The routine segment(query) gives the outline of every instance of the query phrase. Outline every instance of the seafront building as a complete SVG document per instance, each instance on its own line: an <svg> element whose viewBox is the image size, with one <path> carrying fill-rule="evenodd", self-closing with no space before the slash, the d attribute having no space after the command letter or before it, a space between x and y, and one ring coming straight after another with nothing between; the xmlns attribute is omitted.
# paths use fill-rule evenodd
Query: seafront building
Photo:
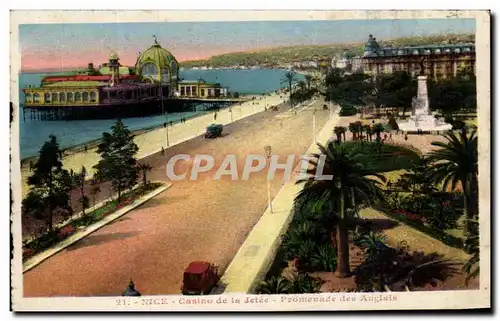
<svg viewBox="0 0 500 321"><path fill-rule="evenodd" d="M376 76L385 73L391 73L397 71L405 71L414 76L418 75L423 64L426 75L431 79L435 80L454 77L461 72L471 72L475 74L476 70L475 64L476 58L474 44L449 44L418 46L390 47L381 47L374 36L370 35L364 46L364 51L362 59L364 72Z"/></svg>
<svg viewBox="0 0 500 321"><path fill-rule="evenodd" d="M149 107L156 108L164 100L170 102L178 98L200 99L227 96L227 89L219 84L206 82L202 79L194 82L184 81L179 78L179 64L176 58L166 49L162 48L155 37L154 44L139 55L134 67L123 66L117 54L113 52L109 57L108 62L104 63L97 68L90 62L87 69L64 75L53 75L44 77L39 87L30 87L22 89L25 95L24 108L46 111L51 115L55 117L68 114L75 114L90 113L98 118L98 113L103 114L113 111L113 107L120 108L119 113L126 113L147 112Z"/></svg>

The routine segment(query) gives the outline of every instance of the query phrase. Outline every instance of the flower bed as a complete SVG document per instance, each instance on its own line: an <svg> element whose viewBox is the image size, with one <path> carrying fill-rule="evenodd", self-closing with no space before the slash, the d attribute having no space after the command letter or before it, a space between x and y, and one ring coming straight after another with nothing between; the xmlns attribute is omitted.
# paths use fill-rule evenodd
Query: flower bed
<svg viewBox="0 0 500 321"><path fill-rule="evenodd" d="M108 201L102 206L94 210L89 212L82 216L71 221L67 224L57 228L50 232L47 232L30 241L23 245L23 261L25 261L31 257L47 249L69 237L80 229L88 226L121 209L122 208L131 204L137 199L146 194L160 187L163 183L151 183L146 186L141 186L125 193L121 197L120 203L116 200Z"/></svg>

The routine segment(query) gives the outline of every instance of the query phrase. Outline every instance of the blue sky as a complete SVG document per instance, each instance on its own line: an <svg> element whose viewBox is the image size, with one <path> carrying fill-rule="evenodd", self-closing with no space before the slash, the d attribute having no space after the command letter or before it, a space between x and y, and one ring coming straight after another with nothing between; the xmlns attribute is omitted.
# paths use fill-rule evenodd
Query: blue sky
<svg viewBox="0 0 500 321"><path fill-rule="evenodd" d="M315 45L366 41L368 34L372 34L380 40L408 36L419 36L450 33L475 33L475 19L374 20L353 20L246 22L198 22L124 23L94 24L44 24L20 26L20 41L23 69L28 68L67 67L76 65L81 66L89 62L99 63L105 60L111 51L117 51L125 64L133 64L138 53L151 46L154 33L163 47L169 49L179 60L200 59L227 52L264 49L271 47L294 45Z"/></svg>

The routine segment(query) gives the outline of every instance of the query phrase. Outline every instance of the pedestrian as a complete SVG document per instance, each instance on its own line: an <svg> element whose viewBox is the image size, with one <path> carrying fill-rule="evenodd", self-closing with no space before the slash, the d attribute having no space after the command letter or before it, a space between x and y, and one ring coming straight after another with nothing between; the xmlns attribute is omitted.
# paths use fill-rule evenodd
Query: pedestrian
<svg viewBox="0 0 500 321"><path fill-rule="evenodd" d="M86 154L88 152L88 148L87 145L84 145L84 150Z"/></svg>
<svg viewBox="0 0 500 321"><path fill-rule="evenodd" d="M161 155L164 156L165 155L165 151L163 145L161 148Z"/></svg>
<svg viewBox="0 0 500 321"><path fill-rule="evenodd" d="M406 142L407 140L408 142L408 137L406 133L404 138Z"/></svg>
<svg viewBox="0 0 500 321"><path fill-rule="evenodd" d="M29 170L30 172L33 171L34 165L32 161L30 161L29 164Z"/></svg>
<svg viewBox="0 0 500 321"><path fill-rule="evenodd" d="M214 120L218 119L217 118L217 113L215 111L214 116Z"/></svg>
<svg viewBox="0 0 500 321"><path fill-rule="evenodd" d="M171 127L173 123L173 122L171 119L170 124Z"/></svg>
<svg viewBox="0 0 500 321"><path fill-rule="evenodd" d="M392 132L390 132L389 137L389 141L392 141Z"/></svg>

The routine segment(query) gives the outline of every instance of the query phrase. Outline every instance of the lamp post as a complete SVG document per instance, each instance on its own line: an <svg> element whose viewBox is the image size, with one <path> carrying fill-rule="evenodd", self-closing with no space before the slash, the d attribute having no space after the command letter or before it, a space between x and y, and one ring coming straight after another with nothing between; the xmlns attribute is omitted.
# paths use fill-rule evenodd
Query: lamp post
<svg viewBox="0 0 500 321"><path fill-rule="evenodd" d="M317 143L316 134L316 115L315 117L316 111L316 107L313 111L313 136L315 145Z"/></svg>
<svg viewBox="0 0 500 321"><path fill-rule="evenodd" d="M169 143L168 128L168 118L167 113L164 108L163 97L163 87L161 83L160 84L160 99L161 103L162 113L165 114L165 121L164 125L166 133L166 146L169 147Z"/></svg>
<svg viewBox="0 0 500 321"><path fill-rule="evenodd" d="M268 201L268 206L271 212L272 214L273 212L273 211L271 199L271 183L269 178L269 174L268 172L267 183ZM272 149L270 145L266 145L264 148L266 158L269 160L271 156L271 153Z"/></svg>
<svg viewBox="0 0 500 321"><path fill-rule="evenodd" d="M233 122L233 114L232 107L230 107L229 110L230 115L231 119L231 122Z"/></svg>

